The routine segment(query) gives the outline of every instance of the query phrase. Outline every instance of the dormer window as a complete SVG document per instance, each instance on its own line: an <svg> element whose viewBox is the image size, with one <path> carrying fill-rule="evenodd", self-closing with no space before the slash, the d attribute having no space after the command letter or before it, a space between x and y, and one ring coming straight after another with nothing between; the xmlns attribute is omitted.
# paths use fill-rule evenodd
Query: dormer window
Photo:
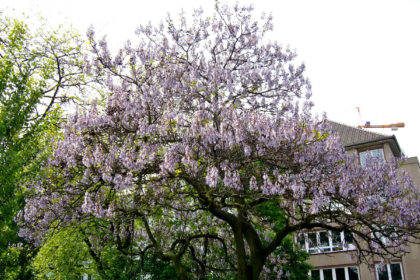
<svg viewBox="0 0 420 280"><path fill-rule="evenodd" d="M376 149L372 149L359 152L360 162L362 166L366 166L366 163L369 161L379 162L384 162L385 160L383 149L384 148L378 148Z"/></svg>

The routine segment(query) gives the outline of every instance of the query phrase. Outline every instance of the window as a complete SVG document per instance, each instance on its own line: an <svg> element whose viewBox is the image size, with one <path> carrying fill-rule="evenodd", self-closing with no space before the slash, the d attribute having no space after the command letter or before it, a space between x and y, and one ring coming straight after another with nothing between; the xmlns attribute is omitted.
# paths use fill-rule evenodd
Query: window
<svg viewBox="0 0 420 280"><path fill-rule="evenodd" d="M333 268L319 269L311 270L310 272L310 276L311 276L313 280L359 280L359 278L358 267L354 266L355 267L339 267Z"/></svg>
<svg viewBox="0 0 420 280"><path fill-rule="evenodd" d="M306 251L310 253L319 253L336 251L349 250L355 249L355 247L352 243L352 236L350 232L345 231L341 232L337 231L316 231L318 232L301 233L297 234L296 240L297 246L301 249Z"/></svg>
<svg viewBox="0 0 420 280"><path fill-rule="evenodd" d="M365 166L368 159L370 161L373 160L376 162L384 162L385 159L383 150L384 149L381 148L377 149L367 150L359 153L360 161L361 165L364 166Z"/></svg>
<svg viewBox="0 0 420 280"><path fill-rule="evenodd" d="M401 263L389 263L391 264L386 264L384 265L380 264L376 265L376 269L377 279L380 280L403 280L402 268Z"/></svg>

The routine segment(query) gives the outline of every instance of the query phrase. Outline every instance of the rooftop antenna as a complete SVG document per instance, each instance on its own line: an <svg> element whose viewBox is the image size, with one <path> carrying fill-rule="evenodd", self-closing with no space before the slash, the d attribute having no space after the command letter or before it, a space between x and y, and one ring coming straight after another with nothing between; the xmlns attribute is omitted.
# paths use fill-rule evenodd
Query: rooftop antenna
<svg viewBox="0 0 420 280"><path fill-rule="evenodd" d="M362 119L361 114L360 107L356 107L356 108L358 112L358 123L361 124L362 123Z"/></svg>

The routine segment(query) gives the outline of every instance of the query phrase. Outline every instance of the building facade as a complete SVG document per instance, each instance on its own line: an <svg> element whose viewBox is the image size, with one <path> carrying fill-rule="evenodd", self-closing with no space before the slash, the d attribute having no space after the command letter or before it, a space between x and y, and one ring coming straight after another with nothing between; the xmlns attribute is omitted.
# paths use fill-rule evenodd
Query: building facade
<svg viewBox="0 0 420 280"><path fill-rule="evenodd" d="M420 245L412 245L407 249L410 253L399 259L392 259L389 263L383 264L379 260L369 264L365 263L359 263L352 253L355 253L356 248L352 243L352 237L349 233L343 232L334 232L322 229L300 233L296 235L296 240L297 246L310 253L309 263L315 268L310 272L313 279L328 280L413 280L420 279ZM330 121L333 132L339 134L341 143L349 153L357 154L361 164L364 165L367 159L388 160L401 157L402 153L395 136L388 136ZM409 173L418 187L420 187L420 173L419 162L417 157L407 159L401 167Z"/></svg>

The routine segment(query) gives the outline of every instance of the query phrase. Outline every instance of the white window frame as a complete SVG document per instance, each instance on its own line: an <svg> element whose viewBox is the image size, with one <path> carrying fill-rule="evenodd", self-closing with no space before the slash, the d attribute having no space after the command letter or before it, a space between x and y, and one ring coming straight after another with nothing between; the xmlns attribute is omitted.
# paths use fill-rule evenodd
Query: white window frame
<svg viewBox="0 0 420 280"><path fill-rule="evenodd" d="M344 231L340 231L340 246L333 246L333 235L331 230L321 230L319 231L299 233L296 234L296 244L300 247L298 242L299 240L299 235L304 235L305 245L304 243L304 248L301 249L311 254L326 253L344 251L353 250L357 248L351 243L347 243L345 240L345 235ZM328 236L328 240L329 244L328 246L321 246L320 233L322 232L326 232ZM316 234L316 245L310 247L308 234ZM341 247L342 249L338 250L334 250ZM325 251L325 249L329 249Z"/></svg>
<svg viewBox="0 0 420 280"><path fill-rule="evenodd" d="M376 278L377 279L379 279L378 268L381 267L386 266L386 267L388 274L388 280L394 280L392 279L391 268L391 264L399 264L400 268L401 275L403 280L405 279L403 270L402 263L400 262L390 262L392 263L382 264L376 264L375 268Z"/></svg>
<svg viewBox="0 0 420 280"><path fill-rule="evenodd" d="M345 274L345 280L349 280L349 274L348 269L351 268L356 268L357 272L358 278L360 280L360 274L358 266L347 266L345 267L336 267L317 269L312 269L315 270L319 270L320 272L320 280L324 280L324 276L323 271L326 270L330 270L331 268L332 272L333 280L336 280L336 269L344 268ZM309 271L309 275L312 276L312 271L313 270Z"/></svg>

